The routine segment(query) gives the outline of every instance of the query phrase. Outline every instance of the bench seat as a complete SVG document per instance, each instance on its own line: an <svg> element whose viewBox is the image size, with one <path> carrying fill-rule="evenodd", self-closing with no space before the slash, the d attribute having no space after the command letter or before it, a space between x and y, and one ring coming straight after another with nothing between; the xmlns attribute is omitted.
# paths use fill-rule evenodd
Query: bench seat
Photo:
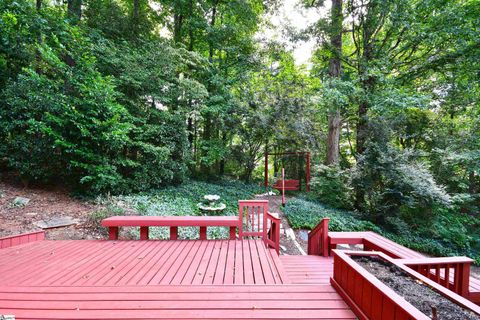
<svg viewBox="0 0 480 320"><path fill-rule="evenodd" d="M170 227L170 239L174 240L177 239L178 233L178 227L200 227L200 240L206 240L206 227L230 227L230 239L236 239L236 228L241 226L241 222L239 216L114 216L103 220L102 221L102 226L109 228L109 240L118 240L118 235L119 227L140 227L140 240L148 240L149 236L149 227Z"/></svg>
<svg viewBox="0 0 480 320"><path fill-rule="evenodd" d="M273 186L273 188L278 190L280 191L284 189L285 190L299 190L300 186L300 184L299 180L283 180L283 186L282 184L282 180L277 180Z"/></svg>
<svg viewBox="0 0 480 320"><path fill-rule="evenodd" d="M102 220L102 226L108 227L113 226L172 226L172 225L185 227L200 226L223 226L227 227L239 225L239 216L115 216Z"/></svg>

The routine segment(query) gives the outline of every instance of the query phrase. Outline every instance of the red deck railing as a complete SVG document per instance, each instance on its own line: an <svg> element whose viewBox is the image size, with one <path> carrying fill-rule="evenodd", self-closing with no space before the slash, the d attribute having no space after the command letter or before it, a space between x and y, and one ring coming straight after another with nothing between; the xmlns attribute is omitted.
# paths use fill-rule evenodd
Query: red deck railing
<svg viewBox="0 0 480 320"><path fill-rule="evenodd" d="M278 217L273 216L269 211L267 214L267 222L265 230L264 239L265 243L276 250L277 254L279 254L280 244L280 227L281 219Z"/></svg>
<svg viewBox="0 0 480 320"><path fill-rule="evenodd" d="M308 235L308 255L320 255L326 257L329 255L328 229L329 218L324 218Z"/></svg>
<svg viewBox="0 0 480 320"><path fill-rule="evenodd" d="M240 226L238 217L232 216L115 216L102 220L102 226L109 228L109 240L117 240L118 238L119 227L140 227L140 240L149 240L149 227L170 227L170 240L176 240L178 236L178 227L200 227L200 239L206 241L207 227L230 227L230 239L236 239L236 228Z"/></svg>
<svg viewBox="0 0 480 320"><path fill-rule="evenodd" d="M38 232L34 232L17 235L0 238L0 249L6 248L18 245L35 241L40 241L45 239L45 232L43 231L36 231Z"/></svg>
<svg viewBox="0 0 480 320"><path fill-rule="evenodd" d="M405 265L441 285L451 290L464 297L468 297L469 293L470 271L470 266L473 261L472 259L465 257L445 257L443 258L430 258L398 259L397 262Z"/></svg>
<svg viewBox="0 0 480 320"><path fill-rule="evenodd" d="M273 248L279 253L280 243L280 224L281 220L268 212L268 200L241 200L239 203L239 216L115 216L102 220L102 226L109 228L109 240L118 240L120 227L140 227L140 240L149 240L149 227L170 227L170 239L175 241L178 237L178 227L200 227L200 240L207 240L207 227L226 227L230 228L229 237L230 240L236 240L236 229L238 228L239 238L259 238L263 240L266 245Z"/></svg>

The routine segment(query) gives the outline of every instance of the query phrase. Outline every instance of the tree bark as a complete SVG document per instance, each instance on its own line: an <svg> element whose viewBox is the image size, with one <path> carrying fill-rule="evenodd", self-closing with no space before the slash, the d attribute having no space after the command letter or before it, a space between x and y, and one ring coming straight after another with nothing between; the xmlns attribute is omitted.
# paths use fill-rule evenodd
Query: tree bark
<svg viewBox="0 0 480 320"><path fill-rule="evenodd" d="M332 0L331 17L332 17L331 30L331 46L333 55L329 63L329 75L333 78L341 78L341 65L342 43L342 29L343 23L342 0ZM336 164L339 162L340 149L339 144L340 144L341 122L341 114L339 108L337 107L329 112L328 117L328 125L327 148L326 163L327 165Z"/></svg>
<svg viewBox="0 0 480 320"><path fill-rule="evenodd" d="M139 23L140 17L139 19L140 11L140 0L133 0L133 4L131 20L131 30L133 37L137 36L139 32Z"/></svg>
<svg viewBox="0 0 480 320"><path fill-rule="evenodd" d="M36 0L36 10L39 11L41 10L42 4L42 0Z"/></svg>
<svg viewBox="0 0 480 320"><path fill-rule="evenodd" d="M175 43L180 43L182 38L182 31L183 19L183 15L180 13L175 13L174 16L174 39Z"/></svg>
<svg viewBox="0 0 480 320"><path fill-rule="evenodd" d="M67 8L68 16L78 21L81 20L82 10L82 0L68 0L67 4Z"/></svg>

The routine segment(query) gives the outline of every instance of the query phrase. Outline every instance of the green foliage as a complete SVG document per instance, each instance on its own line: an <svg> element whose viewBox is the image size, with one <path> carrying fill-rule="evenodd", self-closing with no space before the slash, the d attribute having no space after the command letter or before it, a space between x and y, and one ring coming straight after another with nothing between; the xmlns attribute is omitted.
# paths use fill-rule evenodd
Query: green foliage
<svg viewBox="0 0 480 320"><path fill-rule="evenodd" d="M446 210L439 211L429 223L414 229L402 220L396 222L397 230L388 229L381 227L363 219L359 213L331 208L320 203L301 199L294 199L286 203L285 214L293 228L301 228L312 229L324 218L330 218L329 229L333 231L374 231L396 242L418 251L437 256L443 256L466 255L480 262L480 236L477 231L480 225L480 219L472 216L462 215Z"/></svg>
<svg viewBox="0 0 480 320"><path fill-rule="evenodd" d="M297 228L312 229L324 218L330 218L329 230L336 231L380 231L380 229L370 221L362 220L359 216L354 213L326 206L319 203L302 199L295 199L287 202L284 212L292 228Z"/></svg>
<svg viewBox="0 0 480 320"><path fill-rule="evenodd" d="M180 216L189 215L203 215L197 204L203 201L203 196L209 194L219 195L221 198L219 202L226 204L226 208L221 215L238 215L238 200L245 199L251 199L256 194L264 192L264 188L254 185L232 180L223 180L212 183L190 180L175 187L168 187L163 189L153 190L146 193L134 195L119 196L108 198L100 202L105 202L114 207L123 208L127 210L133 210L143 215L153 215L157 216L168 215ZM217 228L208 228L208 236L214 238L228 237L228 229L219 227ZM198 228L179 228L179 236L182 238L194 238L198 237ZM167 228L151 228L152 237L157 238L167 239L169 234Z"/></svg>
<svg viewBox="0 0 480 320"><path fill-rule="evenodd" d="M386 217L398 217L412 224L418 223L432 218L434 206L449 206L450 198L442 186L437 185L433 177L426 166L418 161L418 154L409 149L401 151L391 145L381 123L371 130L377 134L368 142L366 150L359 159L353 174L353 185L362 191L363 200L365 204L365 213L374 221L378 223L387 223Z"/></svg>
<svg viewBox="0 0 480 320"><path fill-rule="evenodd" d="M330 206L339 208L348 209L352 207L353 190L350 186L349 175L349 170L342 170L336 166L317 165L313 168L312 173L311 184L310 182L311 192L307 195L311 198L315 198Z"/></svg>
<svg viewBox="0 0 480 320"><path fill-rule="evenodd" d="M63 12L55 8L46 8L37 13L32 3L24 1L20 7L17 2L7 1L0 5L2 42L2 56L7 58L9 70L17 71L0 80L5 84L0 93L0 155L7 160L8 167L13 170L24 180L43 183L62 180L76 190L90 193L144 190L182 181L186 174L188 157L184 115L177 113L179 97L188 85L192 90L189 98L198 98L206 95L203 87L185 77L181 79L176 74L195 66L194 55L173 48L158 40L152 42L163 50L134 50L124 43L116 44L93 32L90 38L82 27L71 25L63 17ZM171 111L159 109L158 104L165 104Z"/></svg>

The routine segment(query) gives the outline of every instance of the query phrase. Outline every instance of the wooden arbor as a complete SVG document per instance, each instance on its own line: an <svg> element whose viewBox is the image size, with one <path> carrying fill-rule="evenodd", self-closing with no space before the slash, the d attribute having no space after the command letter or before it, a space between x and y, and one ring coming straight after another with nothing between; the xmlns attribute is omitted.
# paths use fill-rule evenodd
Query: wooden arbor
<svg viewBox="0 0 480 320"><path fill-rule="evenodd" d="M289 152L275 153L271 153L265 152L264 177L264 181L265 187L269 187L268 172L268 157L272 155L275 156L282 156L295 155L299 157L305 157L306 165L305 179L306 191L309 192L310 190L310 152L305 152ZM278 190L283 192L287 190L299 190L301 186L300 185L300 181L291 179L287 181L282 175L282 180L279 181L272 187Z"/></svg>

